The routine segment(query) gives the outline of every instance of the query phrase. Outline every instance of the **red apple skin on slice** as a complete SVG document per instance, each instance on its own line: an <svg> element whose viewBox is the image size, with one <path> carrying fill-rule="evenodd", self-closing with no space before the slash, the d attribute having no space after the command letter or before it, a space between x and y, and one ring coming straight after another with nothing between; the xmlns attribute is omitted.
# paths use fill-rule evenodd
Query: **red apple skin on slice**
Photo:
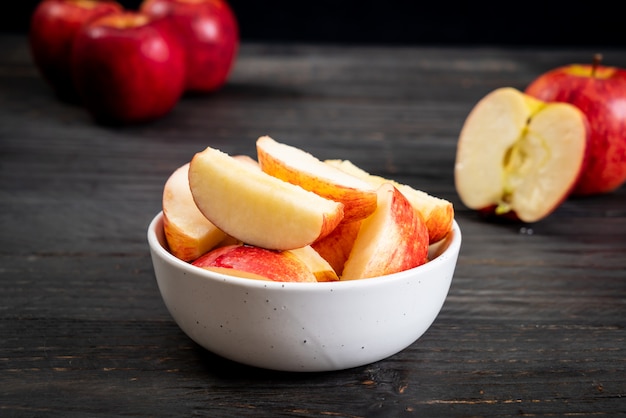
<svg viewBox="0 0 626 418"><path fill-rule="evenodd" d="M344 213L343 222L350 222L363 219L370 215L376 209L376 188L363 180L359 179L325 163L304 150L276 141L268 136L262 136L257 141L257 158L262 170L271 175L315 193L323 197L343 203L344 207Z"/></svg>
<svg viewBox="0 0 626 418"><path fill-rule="evenodd" d="M377 187L386 182L392 183L409 201L414 208L421 214L425 221L429 232L429 243L433 244L445 238L452 228L454 216L454 208L452 202L434 196L405 184L401 184L395 181L377 175L373 175L358 167L348 160L331 159L324 162L362 179Z"/></svg>
<svg viewBox="0 0 626 418"><path fill-rule="evenodd" d="M193 156L189 170L189 181L192 194L196 205L206 218L227 234L247 244L268 249L285 250L303 247L330 233L343 218L343 204L322 197L316 194L267 174L254 165L233 157L214 148L209 147Z"/></svg>
<svg viewBox="0 0 626 418"><path fill-rule="evenodd" d="M569 195L582 171L589 134L587 119L579 109L567 103L549 103L538 100L513 88L507 87L492 91L477 103L466 119L459 136L455 167L455 186L464 205L483 214L490 214L503 218L513 219L528 223L536 222L551 214Z"/></svg>
<svg viewBox="0 0 626 418"><path fill-rule="evenodd" d="M377 190L378 202L376 211L369 217L362 221L360 229L342 273L341 280L353 280L383 276L407 270L421 265L427 262L429 241L427 227L422 217L399 190L390 183L385 183Z"/></svg>
<svg viewBox="0 0 626 418"><path fill-rule="evenodd" d="M352 222L342 222L328 235L314 242L311 246L330 264L337 275L341 276L346 261L349 256L360 228L362 221L356 221Z"/></svg>
<svg viewBox="0 0 626 418"><path fill-rule="evenodd" d="M286 250L304 262L314 274L318 282L325 282L338 281L339 279L338 275L334 269L327 260L320 255L311 245L291 250Z"/></svg>
<svg viewBox="0 0 626 418"><path fill-rule="evenodd" d="M205 269L238 277L283 282L317 282L316 277L305 262L289 251L277 251L246 245L235 244L215 249L195 260L192 264Z"/></svg>
<svg viewBox="0 0 626 418"><path fill-rule="evenodd" d="M162 202L165 237L171 253L178 258L184 261L190 261L194 260L213 248L226 238L226 234L205 218L196 206L191 193L188 181L189 162L180 167L172 173L166 182L163 191Z"/></svg>

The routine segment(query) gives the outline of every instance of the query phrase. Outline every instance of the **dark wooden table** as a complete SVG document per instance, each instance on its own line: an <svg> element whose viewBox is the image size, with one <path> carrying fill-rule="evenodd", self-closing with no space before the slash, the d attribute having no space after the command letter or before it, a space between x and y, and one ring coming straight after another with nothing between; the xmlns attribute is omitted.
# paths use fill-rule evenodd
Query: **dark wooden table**
<svg viewBox="0 0 626 418"><path fill-rule="evenodd" d="M484 221L461 204L454 188L453 169L457 137L463 122L474 103L497 86L523 87L540 72L561 64L590 60L595 50L516 50L481 48L403 48L244 44L228 86L210 97L184 97L169 116L148 125L112 128L96 125L82 108L58 102L32 65L25 37L0 36L0 417L193 416L240 417L273 416L331 417L458 416L577 416L626 414L626 187L608 195L567 200L553 215L533 225L499 224ZM159 295L147 247L146 227L160 208L162 186L170 173L208 145L233 153L254 154L254 140L265 133L321 157L349 159L366 170L388 176L454 202L464 239L455 276L442 312L424 336L401 353L371 365L333 373L293 374L254 369L224 360L196 346L172 321ZM605 62L626 68L625 50L604 50Z"/></svg>

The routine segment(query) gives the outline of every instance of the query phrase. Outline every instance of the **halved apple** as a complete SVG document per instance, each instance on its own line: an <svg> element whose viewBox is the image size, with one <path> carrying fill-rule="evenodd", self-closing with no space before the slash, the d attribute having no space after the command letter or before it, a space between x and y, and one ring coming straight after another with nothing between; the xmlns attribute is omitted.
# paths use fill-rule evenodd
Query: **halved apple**
<svg viewBox="0 0 626 418"><path fill-rule="evenodd" d="M348 160L331 159L324 162L364 180L377 187L386 182L393 184L409 201L415 210L419 211L426 223L429 233L429 242L432 244L441 240L448 234L452 227L454 216L454 210L453 205L450 201L440 198L434 196L405 184L402 184L390 179L368 173Z"/></svg>
<svg viewBox="0 0 626 418"><path fill-rule="evenodd" d="M538 221L552 213L572 190L581 172L589 133L588 123L584 114L572 104L540 101L513 88L507 87L494 90L479 101L471 111L465 121L459 136L454 172L456 189L462 201L468 208L501 216L511 217L529 223Z"/></svg>
<svg viewBox="0 0 626 418"><path fill-rule="evenodd" d="M268 136L262 136L256 141L258 162L263 171L275 177L299 186L326 198L340 202L344 204L344 222L349 222L367 218L376 208L376 188L364 180L356 178L334 167L328 165L304 150L276 141Z"/></svg>
<svg viewBox="0 0 626 418"><path fill-rule="evenodd" d="M175 170L165 183L162 198L163 219L165 236L171 253L185 262L194 260L214 247L225 238L226 234L207 219L196 206L191 193L188 180L189 162Z"/></svg>
<svg viewBox="0 0 626 418"><path fill-rule="evenodd" d="M404 195L394 186L390 183L384 183L377 190L378 201L376 211L369 217L361 222L361 226L349 256L344 265L341 280L352 280L382 276L402 271L422 265L427 261L429 241L428 236L428 230L422 216L411 205Z"/></svg>
<svg viewBox="0 0 626 418"><path fill-rule="evenodd" d="M211 147L195 154L190 163L189 172L189 184L193 198L199 210L215 225L226 233L247 244L269 249L284 250L303 247L330 233L343 218L343 204L323 197L270 175L247 163Z"/></svg>
<svg viewBox="0 0 626 418"><path fill-rule="evenodd" d="M216 248L192 262L194 266L232 276L262 280L267 280L285 282L317 282L316 277L308 265L291 251L278 251L242 244L237 244Z"/></svg>

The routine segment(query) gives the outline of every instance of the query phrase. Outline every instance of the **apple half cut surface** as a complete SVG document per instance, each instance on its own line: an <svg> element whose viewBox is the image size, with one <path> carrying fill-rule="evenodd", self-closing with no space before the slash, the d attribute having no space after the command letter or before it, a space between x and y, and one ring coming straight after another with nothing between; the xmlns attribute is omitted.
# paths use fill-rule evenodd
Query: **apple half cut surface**
<svg viewBox="0 0 626 418"><path fill-rule="evenodd" d="M459 136L454 171L456 189L461 200L468 208L529 223L538 221L552 213L569 195L581 173L589 134L587 118L577 107L566 103L543 102L510 87L495 89L478 102L471 111L465 121Z"/></svg>
<svg viewBox="0 0 626 418"><path fill-rule="evenodd" d="M270 175L260 170L256 166L211 147L195 154L190 163L189 172L189 184L193 198L198 208L207 219L227 234L247 244L273 250L285 250L303 247L330 233L343 220L343 204L323 197Z"/></svg>
<svg viewBox="0 0 626 418"><path fill-rule="evenodd" d="M344 222L350 222L364 219L376 210L377 195L375 187L363 180L350 175L335 167L330 166L304 150L276 141L268 136L262 136L256 141L258 163L263 171L271 175L315 193L326 198L340 202L344 204Z"/></svg>

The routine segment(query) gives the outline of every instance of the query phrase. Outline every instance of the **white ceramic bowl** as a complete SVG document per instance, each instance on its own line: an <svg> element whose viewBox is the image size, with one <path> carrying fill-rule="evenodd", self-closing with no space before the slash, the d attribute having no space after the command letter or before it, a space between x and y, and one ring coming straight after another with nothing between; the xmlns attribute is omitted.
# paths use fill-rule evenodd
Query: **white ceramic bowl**
<svg viewBox="0 0 626 418"><path fill-rule="evenodd" d="M447 296L455 268L461 244L461 232L456 221L449 237L431 251L436 252L434 260L416 268L384 277L342 282L304 283L286 283L263 281L227 276L195 267L174 257L166 250L162 217L160 212L149 225L148 240L157 283L166 307L180 328L194 341L211 352L237 362L262 368L284 371L331 371L365 365L385 358L397 353L413 343L429 328L439 313Z"/></svg>

